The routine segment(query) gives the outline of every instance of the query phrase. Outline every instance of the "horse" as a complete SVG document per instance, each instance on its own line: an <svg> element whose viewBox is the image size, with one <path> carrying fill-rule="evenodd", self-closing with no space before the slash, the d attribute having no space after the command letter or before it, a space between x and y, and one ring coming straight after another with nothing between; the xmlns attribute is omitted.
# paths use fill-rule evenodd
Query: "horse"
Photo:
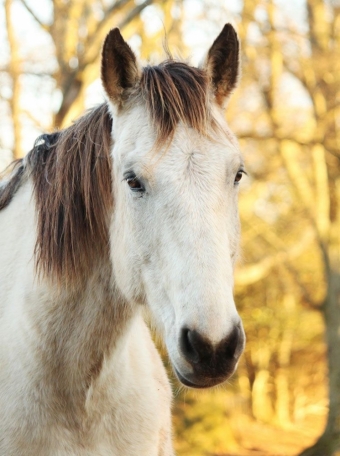
<svg viewBox="0 0 340 456"><path fill-rule="evenodd" d="M109 32L102 48L101 75L106 101L89 111L68 128L40 136L26 157L15 162L0 187L0 455L8 456L173 456L171 421L172 394L169 381L145 320L145 312L149 312L154 326L165 344L174 373L182 384L190 388L209 388L224 382L234 373L245 344L244 330L233 299L233 270L237 256L240 230L237 203L238 186L245 170L236 138L227 125L224 114L226 104L237 83L239 72L239 45L236 31L227 23L211 46L202 66L194 67L170 57L156 66L142 66L117 28Z"/></svg>

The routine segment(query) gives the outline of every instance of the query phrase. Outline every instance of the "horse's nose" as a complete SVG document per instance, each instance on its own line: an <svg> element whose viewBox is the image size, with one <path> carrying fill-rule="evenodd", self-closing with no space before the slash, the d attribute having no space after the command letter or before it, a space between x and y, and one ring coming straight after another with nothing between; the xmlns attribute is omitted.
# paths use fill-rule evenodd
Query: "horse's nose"
<svg viewBox="0 0 340 456"><path fill-rule="evenodd" d="M194 329L190 329L186 327L182 328L180 336L180 349L187 362L192 365L195 371L205 371L204 373L212 377L223 375L234 368L244 348L245 338L241 323L238 323L226 337L217 344L212 344L207 337L202 336L199 332Z"/></svg>

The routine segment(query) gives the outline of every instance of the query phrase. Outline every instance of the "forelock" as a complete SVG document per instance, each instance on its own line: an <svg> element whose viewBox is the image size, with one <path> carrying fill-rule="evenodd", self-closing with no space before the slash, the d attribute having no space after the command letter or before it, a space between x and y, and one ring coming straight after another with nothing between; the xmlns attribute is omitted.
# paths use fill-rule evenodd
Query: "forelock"
<svg viewBox="0 0 340 456"><path fill-rule="evenodd" d="M212 117L210 108L207 75L204 70L190 66L182 62L178 62L170 59L157 66L148 66L144 68L140 83L139 94L146 106L156 132L156 144L161 145L170 141L173 137L177 124L181 122L194 129L200 133L206 135L209 127L212 122Z"/></svg>

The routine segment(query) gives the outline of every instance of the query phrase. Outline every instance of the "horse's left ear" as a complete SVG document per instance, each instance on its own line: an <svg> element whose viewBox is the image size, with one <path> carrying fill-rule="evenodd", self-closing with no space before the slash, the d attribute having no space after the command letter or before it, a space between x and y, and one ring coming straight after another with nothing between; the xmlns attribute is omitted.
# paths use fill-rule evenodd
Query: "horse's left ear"
<svg viewBox="0 0 340 456"><path fill-rule="evenodd" d="M138 83L139 79L139 71L136 57L128 44L124 40L118 28L115 28L110 31L105 40L102 52L101 77L104 88L111 102L118 107L122 106L124 100L129 89L130 89Z"/></svg>
<svg viewBox="0 0 340 456"><path fill-rule="evenodd" d="M214 42L209 51L207 57L205 64L205 68L211 81L216 100L219 105L224 106L225 102L232 91L236 86L240 70L239 67L239 42L236 32L231 24L226 24L221 32Z"/></svg>

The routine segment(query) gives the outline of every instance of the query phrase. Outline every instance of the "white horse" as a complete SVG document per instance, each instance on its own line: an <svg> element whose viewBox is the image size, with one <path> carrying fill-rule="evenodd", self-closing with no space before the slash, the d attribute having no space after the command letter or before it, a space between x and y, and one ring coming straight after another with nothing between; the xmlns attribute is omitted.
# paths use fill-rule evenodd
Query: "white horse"
<svg viewBox="0 0 340 456"><path fill-rule="evenodd" d="M239 53L237 36L231 25L226 25L211 47L201 69L171 60L157 66L142 68L117 28L108 33L102 52L102 80L108 102L94 109L65 130L40 137L29 154L14 165L11 175L0 187L0 456L173 456L171 438L171 390L164 368L142 317L142 309L148 308L165 343L175 374L184 385L194 388L207 388L224 382L234 371L244 346L244 331L233 300L233 268L237 252L239 229L237 205L238 184L244 170L236 139L227 126L223 112L226 101L237 82Z"/></svg>

